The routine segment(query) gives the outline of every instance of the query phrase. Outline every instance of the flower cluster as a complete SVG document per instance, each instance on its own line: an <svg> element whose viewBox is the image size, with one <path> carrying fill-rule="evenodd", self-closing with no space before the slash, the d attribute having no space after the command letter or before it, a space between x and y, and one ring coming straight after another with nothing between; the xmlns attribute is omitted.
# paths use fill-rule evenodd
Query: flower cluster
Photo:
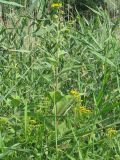
<svg viewBox="0 0 120 160"><path fill-rule="evenodd" d="M108 138L109 136L110 138L116 135L117 131L113 128L108 128L107 131Z"/></svg>
<svg viewBox="0 0 120 160"><path fill-rule="evenodd" d="M91 113L91 110L86 108L87 107L82 106L80 108L79 106L79 111L82 113Z"/></svg>
<svg viewBox="0 0 120 160"><path fill-rule="evenodd" d="M77 98L80 97L79 93L76 89L72 89L70 92L70 94Z"/></svg>
<svg viewBox="0 0 120 160"><path fill-rule="evenodd" d="M62 7L62 4L60 3L54 3L50 6L53 8L58 8Z"/></svg>
<svg viewBox="0 0 120 160"><path fill-rule="evenodd" d="M77 107L76 106L75 111L80 113L83 114L87 114L91 113L91 110L86 108L85 106L79 106L81 107Z"/></svg>

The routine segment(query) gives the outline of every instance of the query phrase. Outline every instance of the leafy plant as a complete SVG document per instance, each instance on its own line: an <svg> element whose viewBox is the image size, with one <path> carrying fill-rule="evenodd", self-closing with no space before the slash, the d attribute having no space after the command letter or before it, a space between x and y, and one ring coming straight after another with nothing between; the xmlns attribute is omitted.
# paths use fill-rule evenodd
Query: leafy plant
<svg viewBox="0 0 120 160"><path fill-rule="evenodd" d="M111 19L108 12L98 7L96 9L91 6L88 7L94 14L88 18L76 11L76 16L66 20L63 6L53 7L49 6L49 11L46 11L46 3L42 1L35 1L26 6L24 5L26 1L16 2L23 5L19 9L15 8L12 15L7 13L7 25L1 24L0 29L0 99L1 103L0 114L0 158L5 160L18 159L38 159L55 160L53 159L68 160L81 159L85 160L90 159L119 159L120 152L119 147L120 133L119 129L120 121L120 105L119 101L120 97L120 64L119 53L120 49L119 42L118 30L119 19ZM37 15L32 14L37 10Z"/></svg>

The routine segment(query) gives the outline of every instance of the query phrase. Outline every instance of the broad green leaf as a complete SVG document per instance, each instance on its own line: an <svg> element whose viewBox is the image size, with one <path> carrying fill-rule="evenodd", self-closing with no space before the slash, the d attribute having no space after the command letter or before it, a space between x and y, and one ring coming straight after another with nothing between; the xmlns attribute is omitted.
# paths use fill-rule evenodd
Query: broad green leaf
<svg viewBox="0 0 120 160"><path fill-rule="evenodd" d="M58 125L58 129L61 135L63 135L65 133L67 133L65 132L69 130L68 129L66 125L66 122L63 122Z"/></svg>
<svg viewBox="0 0 120 160"><path fill-rule="evenodd" d="M61 91L58 91L54 92L50 92L47 94L49 98L53 101L54 101L54 97L55 97L55 101L56 103L60 101L64 96L62 92Z"/></svg>
<svg viewBox="0 0 120 160"><path fill-rule="evenodd" d="M65 95L62 99L57 102L55 107L57 107L57 115L59 116L65 113L66 113L66 111L72 107L72 102L73 104L74 100L73 96L69 95ZM53 107L53 114L55 110Z"/></svg>

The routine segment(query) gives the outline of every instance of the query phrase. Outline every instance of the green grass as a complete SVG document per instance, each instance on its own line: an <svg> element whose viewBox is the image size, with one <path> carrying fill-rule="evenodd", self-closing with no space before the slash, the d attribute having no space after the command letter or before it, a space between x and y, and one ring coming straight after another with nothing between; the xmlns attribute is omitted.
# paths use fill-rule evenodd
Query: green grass
<svg viewBox="0 0 120 160"><path fill-rule="evenodd" d="M120 154L120 97L120 50L118 30L119 19L111 20L106 12L100 9L96 10L91 9L94 14L88 19L78 13L76 17L66 20L61 13L54 10L50 14L46 14L43 18L34 19L29 10L22 13L18 10L14 15L8 15L8 22L7 26L1 25L0 30L0 99L1 103L0 114L0 159L9 160L13 159L32 160L32 159L41 160L99 160L120 160ZM69 93L72 88L76 89L80 98L78 99ZM86 109L92 111L89 113L84 113L78 108L84 105ZM109 132L110 127L114 133ZM77 107L77 112L74 111Z"/></svg>

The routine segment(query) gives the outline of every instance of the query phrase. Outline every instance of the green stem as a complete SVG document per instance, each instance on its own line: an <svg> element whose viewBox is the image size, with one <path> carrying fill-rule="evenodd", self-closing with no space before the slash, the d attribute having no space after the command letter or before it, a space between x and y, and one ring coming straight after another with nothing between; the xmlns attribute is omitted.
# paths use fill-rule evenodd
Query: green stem
<svg viewBox="0 0 120 160"><path fill-rule="evenodd" d="M57 85L56 81L57 83L56 78L56 68L54 68L54 79L55 83L54 88L54 109L55 113L54 111L55 120L54 118L55 122L55 135L56 149L56 160L58 156L58 146L57 141L58 137L57 128L57 112L56 99L56 95L55 95L57 87Z"/></svg>

